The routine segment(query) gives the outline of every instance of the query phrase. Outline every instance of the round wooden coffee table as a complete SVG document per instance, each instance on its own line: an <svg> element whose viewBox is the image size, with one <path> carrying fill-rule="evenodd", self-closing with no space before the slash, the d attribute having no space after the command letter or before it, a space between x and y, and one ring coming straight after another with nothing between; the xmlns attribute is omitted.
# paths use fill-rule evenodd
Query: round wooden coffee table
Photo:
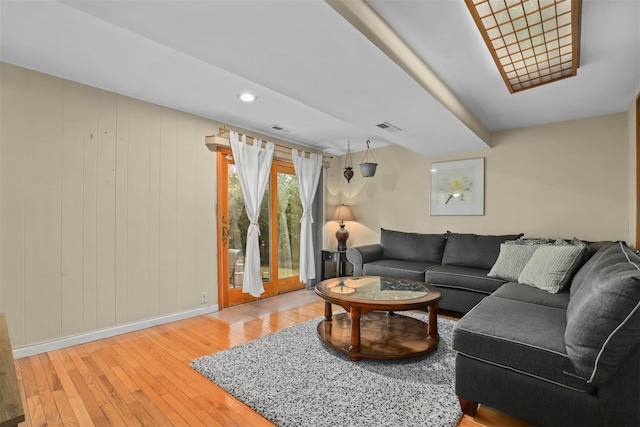
<svg viewBox="0 0 640 427"><path fill-rule="evenodd" d="M344 277L325 280L316 286L316 293L325 300L325 319L321 321L317 328L319 339L328 346L349 355L352 361L357 361L362 358L391 359L400 359L423 355L437 349L439 340L437 329L437 310L438 302L441 298L441 292L431 285L416 281L376 276L364 276L360 277ZM394 313L398 311L418 309L428 307L428 324L416 319ZM343 307L347 312L333 316L332 303Z"/></svg>

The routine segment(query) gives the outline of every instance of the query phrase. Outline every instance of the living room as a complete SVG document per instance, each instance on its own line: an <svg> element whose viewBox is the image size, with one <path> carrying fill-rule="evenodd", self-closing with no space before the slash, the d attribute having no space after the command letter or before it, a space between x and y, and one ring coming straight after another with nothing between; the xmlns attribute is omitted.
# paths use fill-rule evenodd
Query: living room
<svg viewBox="0 0 640 427"><path fill-rule="evenodd" d="M20 24L32 31L47 14L27 23L10 14L15 11L3 5L3 50L0 65L2 107L1 194L0 312L6 313L13 352L23 358L74 343L89 341L89 337L105 338L104 331L125 332L158 322L216 312L219 292L217 256L216 187L215 156L203 142L229 122L246 133L286 146L302 146L312 151L323 152L289 136L255 131L250 120L245 124L232 120L259 106L209 105L212 111L206 116L186 107L191 94L168 93L177 100L174 106L152 101L159 82L130 65L119 71L118 64L127 54L110 52L107 45L89 49L95 56L73 56L63 60L47 57L46 48L39 53L53 64L47 71L29 65L30 43L43 43L42 39L23 39L14 46L8 29ZM338 223L328 219L337 204L349 204L358 220L347 222L349 247L379 242L380 228L423 233L443 233L524 234L528 237L575 237L588 241L621 240L635 248L638 212L636 183L638 64L622 76L607 77L606 86L578 103L611 104L610 98L622 98L625 104L596 114L570 113L557 120L487 130L488 142L475 135L475 149L453 150L431 155L416 155L420 145L436 144L428 134L411 149L384 140L386 134L370 136L378 166L375 177L363 178L358 170L349 183L343 176L348 138L356 164L364 156L366 133L333 131L321 141L329 145L330 167L325 169L324 206L326 212L320 249L335 249ZM432 163L484 157L484 214L475 216L432 216L430 210ZM141 92L127 92L92 84L82 77L84 61L98 65L116 80L135 80ZM577 76L528 91L554 91L554 87L589 74L589 66L599 59L586 46ZM70 32L64 42L77 43L93 24L108 25L91 14L74 10L88 25ZM583 31L591 30L599 3L584 2ZM626 36L632 49L620 52L637 59L638 26ZM523 97L526 91L509 95L486 49L488 64L508 97ZM638 6L626 4L632 11L622 28L638 22ZM204 72L194 59L190 77ZM267 102L272 93L259 93L259 102ZM62 66L64 62L72 63L78 74ZM171 68L172 56L158 67ZM265 115L274 124L286 119ZM152 51L155 44L146 39L144 47ZM208 304L201 304L201 294L208 294ZM66 9L74 9L62 3L50 2Z"/></svg>

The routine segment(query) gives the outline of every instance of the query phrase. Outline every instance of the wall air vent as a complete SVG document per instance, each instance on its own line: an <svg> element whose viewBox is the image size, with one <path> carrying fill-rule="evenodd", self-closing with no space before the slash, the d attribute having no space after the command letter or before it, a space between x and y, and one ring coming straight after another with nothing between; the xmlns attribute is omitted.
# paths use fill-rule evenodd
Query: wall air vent
<svg viewBox="0 0 640 427"><path fill-rule="evenodd" d="M384 123L377 124L376 126L389 132L394 132L401 131L401 129L395 126L394 126L387 122L382 122Z"/></svg>
<svg viewBox="0 0 640 427"><path fill-rule="evenodd" d="M269 128L276 131L286 133L292 133L293 131L294 130L290 129L284 127L277 124L274 124L269 127Z"/></svg>

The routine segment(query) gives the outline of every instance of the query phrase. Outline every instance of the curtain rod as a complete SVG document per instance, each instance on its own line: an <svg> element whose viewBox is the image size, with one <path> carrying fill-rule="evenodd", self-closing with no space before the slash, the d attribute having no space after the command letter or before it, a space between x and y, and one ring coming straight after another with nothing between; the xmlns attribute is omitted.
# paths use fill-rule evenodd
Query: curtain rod
<svg viewBox="0 0 640 427"><path fill-rule="evenodd" d="M207 136L205 140L208 148L212 151L217 151L218 147L230 148L230 134L231 130L225 125L219 128L219 133L214 136ZM274 143L274 157L281 160L291 160L292 153L294 149L305 152L305 157L309 158L310 152L305 151L304 148L294 148L284 145ZM328 155L325 155L321 153L316 153L323 156L322 157L323 166L329 167L329 163L333 157ZM239 136L246 136L248 144L251 141L258 139L262 140L264 146L267 141L260 138L254 137L238 132Z"/></svg>

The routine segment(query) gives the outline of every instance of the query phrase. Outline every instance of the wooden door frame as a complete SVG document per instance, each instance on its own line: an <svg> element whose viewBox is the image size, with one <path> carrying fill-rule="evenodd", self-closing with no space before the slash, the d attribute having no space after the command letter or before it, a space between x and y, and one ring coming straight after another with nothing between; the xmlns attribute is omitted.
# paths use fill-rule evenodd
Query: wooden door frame
<svg viewBox="0 0 640 427"><path fill-rule="evenodd" d="M220 309L228 306L228 285L224 285L228 276L228 250L224 250L224 244L221 246L223 229L224 225L222 215L219 213L228 211L228 185L219 185L224 181L221 177L227 177L227 164L226 157L227 153L223 150L218 149L216 154L217 168L217 195L216 212L217 222L217 239L216 246L218 254L217 258L218 266L218 305Z"/></svg>

